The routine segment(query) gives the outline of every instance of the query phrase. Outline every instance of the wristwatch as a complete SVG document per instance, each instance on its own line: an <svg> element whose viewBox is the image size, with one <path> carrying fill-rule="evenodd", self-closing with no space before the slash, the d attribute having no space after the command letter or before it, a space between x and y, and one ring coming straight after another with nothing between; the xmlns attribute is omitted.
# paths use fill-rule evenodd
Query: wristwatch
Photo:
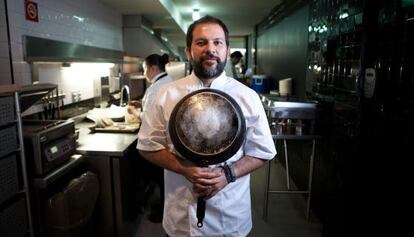
<svg viewBox="0 0 414 237"><path fill-rule="evenodd" d="M236 176L234 168L234 164L229 164L231 165L228 165L230 173L231 179L232 181L230 182L234 182L236 180Z"/></svg>
<svg viewBox="0 0 414 237"><path fill-rule="evenodd" d="M226 164L222 166L220 166L224 171L225 176L226 176L227 183L230 183L235 181L236 179L236 177L234 169L233 164L228 165Z"/></svg>

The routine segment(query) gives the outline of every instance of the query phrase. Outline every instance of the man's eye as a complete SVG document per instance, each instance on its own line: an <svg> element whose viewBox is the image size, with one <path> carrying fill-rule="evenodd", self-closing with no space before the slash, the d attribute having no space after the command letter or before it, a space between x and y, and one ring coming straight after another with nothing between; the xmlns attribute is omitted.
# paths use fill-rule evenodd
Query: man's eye
<svg viewBox="0 0 414 237"><path fill-rule="evenodd" d="M198 46L203 46L205 43L202 41L198 41L194 43Z"/></svg>
<svg viewBox="0 0 414 237"><path fill-rule="evenodd" d="M215 41L215 43L214 41L215 45L222 45L224 43L221 41Z"/></svg>

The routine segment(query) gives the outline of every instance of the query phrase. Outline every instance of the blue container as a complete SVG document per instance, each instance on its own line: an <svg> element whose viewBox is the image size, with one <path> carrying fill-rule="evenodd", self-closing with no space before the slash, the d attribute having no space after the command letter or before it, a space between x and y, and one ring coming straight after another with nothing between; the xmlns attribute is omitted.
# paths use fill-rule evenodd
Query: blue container
<svg viewBox="0 0 414 237"><path fill-rule="evenodd" d="M265 75L253 75L252 78L251 84L251 88L257 92L257 93L268 94L270 90L269 83L269 81Z"/></svg>

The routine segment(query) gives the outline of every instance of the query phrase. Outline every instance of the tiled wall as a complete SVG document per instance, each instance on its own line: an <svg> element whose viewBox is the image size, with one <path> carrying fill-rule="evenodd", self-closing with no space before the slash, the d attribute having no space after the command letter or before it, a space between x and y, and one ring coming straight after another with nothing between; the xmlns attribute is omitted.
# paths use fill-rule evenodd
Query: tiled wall
<svg viewBox="0 0 414 237"><path fill-rule="evenodd" d="M111 63L72 63L70 67L63 67L59 64L42 64L38 66L39 74L41 77L39 81L43 83L51 83L58 84L59 88L59 93L65 95L64 102L65 105L75 102L72 97L72 93L76 93L79 94L80 100L85 100L100 96L101 93L100 88L100 77L115 75L118 70L118 66Z"/></svg>
<svg viewBox="0 0 414 237"><path fill-rule="evenodd" d="M31 84L31 78L30 65L24 62L22 36L27 35L80 44L123 51L122 38L122 15L110 8L104 5L99 0L32 0L38 4L39 23L26 20L25 13L24 0L4 0L7 1L11 40L15 84ZM62 77L58 73L55 77ZM0 23L0 30L2 26Z"/></svg>

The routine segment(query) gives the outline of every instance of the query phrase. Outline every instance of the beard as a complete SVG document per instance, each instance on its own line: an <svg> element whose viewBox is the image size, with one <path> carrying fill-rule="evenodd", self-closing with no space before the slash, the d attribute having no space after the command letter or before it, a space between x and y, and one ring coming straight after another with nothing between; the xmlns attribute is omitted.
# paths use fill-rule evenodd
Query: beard
<svg viewBox="0 0 414 237"><path fill-rule="evenodd" d="M218 57L215 56L210 54L210 55L200 57L200 59L198 60L192 59L191 62L194 72L197 77L201 79L210 79L218 77L224 70L226 62L227 59L224 60L224 62ZM214 60L217 62L216 66L211 65L211 66L206 65L203 63L207 60Z"/></svg>

